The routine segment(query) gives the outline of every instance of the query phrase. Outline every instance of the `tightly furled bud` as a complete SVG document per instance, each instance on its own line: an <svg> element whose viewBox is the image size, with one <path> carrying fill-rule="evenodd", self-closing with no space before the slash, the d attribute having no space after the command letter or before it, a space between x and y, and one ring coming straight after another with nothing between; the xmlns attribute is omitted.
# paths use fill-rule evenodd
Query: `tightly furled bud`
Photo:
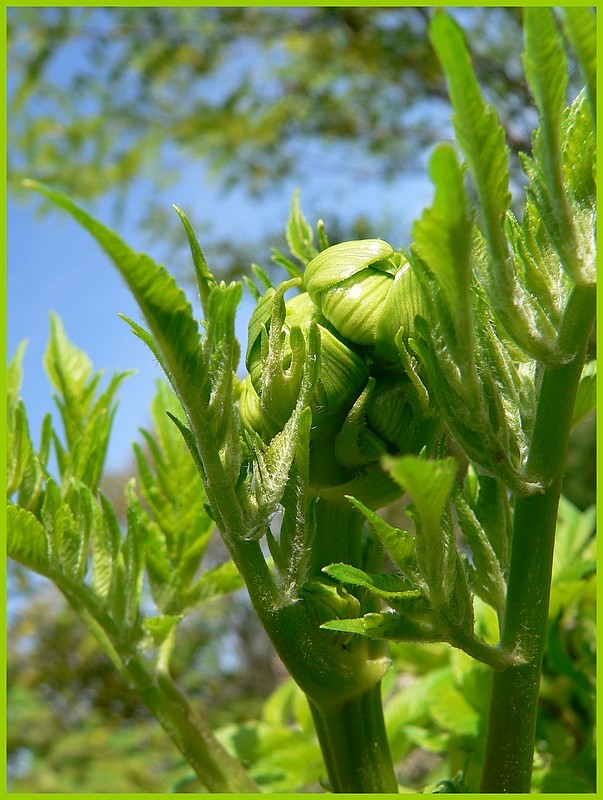
<svg viewBox="0 0 603 800"><path fill-rule="evenodd" d="M307 354L312 350L309 337L320 335L320 345L313 342L320 369L311 396L312 419L310 465L310 482L322 491L340 489L343 494L360 480L370 483L375 503L392 489L378 465L382 454L417 453L434 445L440 421L428 407L426 391L419 397L420 378L415 372L406 374L405 363L411 369L408 352L404 361L395 342L401 328L405 342L413 333L415 316L421 312L419 289L409 264L385 242L374 240L348 242L325 249L308 264L304 277L305 290L286 302L283 294L300 283L299 279L288 280L260 297L250 321L246 361L250 376L241 384L239 407L243 424L268 440L286 425L299 396Z"/></svg>
<svg viewBox="0 0 603 800"><path fill-rule="evenodd" d="M304 601L309 615L318 625L333 619L347 619L357 617L361 612L361 607L357 598L351 594L340 584L336 584L322 580L315 579L305 582L301 588L301 595Z"/></svg>
<svg viewBox="0 0 603 800"><path fill-rule="evenodd" d="M296 367L294 352L295 340L301 334L306 342L311 323L317 323L320 336L320 374L313 395L313 437L328 435L338 428L352 404L365 385L369 374L369 369L362 356L338 337L304 291L285 303L285 312L279 339L282 350L281 366L283 373L283 385L289 378L289 385L278 393L267 391L267 382L276 380L266 372L266 349L271 326L275 323L274 304L279 302L278 290L270 289L259 301L250 321L248 347L246 361L252 385L258 400L247 394L245 402L253 417L257 420L257 409L263 417L264 428L269 434L283 427L293 410L302 381L302 371Z"/></svg>
<svg viewBox="0 0 603 800"><path fill-rule="evenodd" d="M330 247L323 251L308 264L304 278L308 294L324 316L339 334L357 345L366 347L373 358L383 366L400 370L401 362L394 338L401 327L406 338L413 333L415 316L421 313L422 303L418 285L409 265L399 253L395 253L389 244L379 239L370 239L346 242Z"/></svg>
<svg viewBox="0 0 603 800"><path fill-rule="evenodd" d="M366 420L371 429L387 443L389 451L396 454L407 453L418 453L425 445L429 449L433 444L439 428L440 420L435 416L426 416L418 401L414 387L408 379L387 377L379 380L366 412Z"/></svg>

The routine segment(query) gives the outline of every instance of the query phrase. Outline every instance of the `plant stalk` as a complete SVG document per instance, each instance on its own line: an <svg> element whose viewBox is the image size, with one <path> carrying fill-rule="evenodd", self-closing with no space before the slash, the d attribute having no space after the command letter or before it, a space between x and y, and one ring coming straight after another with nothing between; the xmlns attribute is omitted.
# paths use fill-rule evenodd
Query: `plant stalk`
<svg viewBox="0 0 603 800"><path fill-rule="evenodd" d="M545 485L545 491L516 499L504 630L501 637L501 646L521 657L524 663L493 674L490 714L480 792L488 793L530 793L541 671L546 638L557 512L576 395L595 314L595 287L576 286L570 297L559 336L560 350L574 353L572 360L559 368L547 367L543 374L533 438L527 466L528 477Z"/></svg>
<svg viewBox="0 0 603 800"><path fill-rule="evenodd" d="M326 713L310 702L316 729L327 770L331 791L337 793L398 793L398 787L387 739L382 709L380 682L358 697L348 701L334 712Z"/></svg>
<svg viewBox="0 0 603 800"><path fill-rule="evenodd" d="M385 728L380 691L380 681L389 664L383 643L356 638L345 645L333 632L320 630L307 612L303 601L279 596L257 541L238 541L233 548L233 554L246 583L254 606L276 650L290 674L306 695L311 707L332 791L372 793L398 792ZM316 506L316 530L308 572L308 578L322 577L321 568L333 562L343 561L358 566L362 566L362 543L363 517L344 497L336 499L319 499Z"/></svg>
<svg viewBox="0 0 603 800"><path fill-rule="evenodd" d="M192 708L186 698L177 687L167 672L152 673L139 655L127 646L120 643L120 633L113 621L91 605L89 593L83 588L64 585L59 586L77 613L92 630L106 653L127 684L138 693L144 703L188 762L203 785L212 793L257 793L261 790L248 774L242 764L227 752L217 739L201 715Z"/></svg>

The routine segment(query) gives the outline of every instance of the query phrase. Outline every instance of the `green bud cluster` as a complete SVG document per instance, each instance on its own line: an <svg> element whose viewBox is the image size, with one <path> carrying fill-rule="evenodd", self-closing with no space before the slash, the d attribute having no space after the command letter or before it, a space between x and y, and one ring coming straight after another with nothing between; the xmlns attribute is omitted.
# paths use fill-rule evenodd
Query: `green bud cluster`
<svg viewBox="0 0 603 800"><path fill-rule="evenodd" d="M404 343L412 336L415 317L422 312L421 298L414 274L405 259L382 240L370 239L342 243L323 250L307 264L300 293L285 302L284 293L301 282L289 280L260 297L250 321L246 362L249 374L241 386L239 405L243 425L268 440L283 428L293 411L301 388L304 362L311 350L311 331L318 330L320 341L316 355L320 366L311 399L312 421L311 439L322 463L313 474L317 483L347 483L383 454L415 453L433 444L440 422L427 406L405 368L407 363L398 346L400 330ZM325 457L333 461L325 468Z"/></svg>

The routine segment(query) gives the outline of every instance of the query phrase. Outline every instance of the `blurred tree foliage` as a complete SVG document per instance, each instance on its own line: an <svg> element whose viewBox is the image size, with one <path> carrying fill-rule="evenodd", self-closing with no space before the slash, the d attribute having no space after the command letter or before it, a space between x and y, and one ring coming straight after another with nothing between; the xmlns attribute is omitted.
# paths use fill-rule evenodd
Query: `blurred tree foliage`
<svg viewBox="0 0 603 800"><path fill-rule="evenodd" d="M43 586L21 586L20 611L11 615L8 634L7 663L8 737L7 747L8 783L10 792L105 792L109 773L113 792L152 792L199 791L197 783L190 784L190 768L135 693L127 687L94 638L52 586L45 581ZM181 626L172 672L189 697L201 704L213 727L237 724L260 716L262 704L284 672L243 593L215 601Z"/></svg>
<svg viewBox="0 0 603 800"><path fill-rule="evenodd" d="M10 124L9 169L13 185L26 173L80 198L93 198L114 188L126 191L135 177L147 177L161 185L177 177L178 170L202 158L225 187L240 182L256 193L288 175L300 179L319 171L357 169L359 181L368 169L385 180L413 167L421 151L440 139L448 126L448 105L444 82L426 33L430 10L423 7L383 8L260 7L220 8L157 8L13 7L8 10L9 114ZM495 101L506 126L510 148L529 150L533 110L520 69L521 33L519 8L474 7L457 10L473 44L473 56L480 84Z"/></svg>
<svg viewBox="0 0 603 800"><path fill-rule="evenodd" d="M181 225L169 206L157 193L184 177L199 183L197 210L186 208L215 271L228 277L249 269L250 253L281 247L279 218L272 230L259 230L255 242L242 241L236 230L219 239L200 213L208 175L223 189L235 187L266 200L287 186L306 185L328 174L362 184L398 180L402 174L424 175L427 154L435 142L451 135L450 110L444 80L426 32L431 11L425 7L211 7L13 7L8 9L8 183L18 196L21 177L33 177L88 203L107 195L114 201L116 221L137 188L137 222L152 245L163 247L162 258L171 263L189 263L183 258ZM506 128L515 185L522 182L516 151L529 152L536 113L521 71L521 8L469 7L453 9L467 32L477 76L487 98L494 102ZM366 207L360 220L345 220L345 205L332 202L325 218L329 232L340 230L344 239L359 238L369 221L370 235L399 239L399 222L380 218L384 210Z"/></svg>

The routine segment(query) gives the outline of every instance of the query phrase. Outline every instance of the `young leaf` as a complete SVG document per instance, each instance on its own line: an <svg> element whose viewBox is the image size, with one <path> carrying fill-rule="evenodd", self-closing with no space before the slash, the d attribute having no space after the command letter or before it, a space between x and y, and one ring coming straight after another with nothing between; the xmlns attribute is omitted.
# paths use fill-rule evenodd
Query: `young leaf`
<svg viewBox="0 0 603 800"><path fill-rule="evenodd" d="M458 466L455 458L449 458L430 461L414 456L405 456L396 459L389 457L384 460L384 465L402 488L411 494L423 527L439 530L441 519L457 475Z"/></svg>
<svg viewBox="0 0 603 800"><path fill-rule="evenodd" d="M299 587L305 582L316 528L315 511L316 500L312 498L309 485L311 414L308 410L303 413L299 428L297 448L289 478L282 497L283 518L281 524L278 544L280 553L284 563L281 568L288 591L294 597Z"/></svg>
<svg viewBox="0 0 603 800"><path fill-rule="evenodd" d="M26 185L37 190L71 214L91 234L110 257L130 288L148 323L157 345L156 350L161 356L161 363L166 373L184 401L188 412L194 418L198 416L203 398L202 389L206 380L206 368L201 351L198 327L191 308L183 292L163 267L154 263L147 255L135 253L116 235L65 196L33 181L27 181Z"/></svg>
<svg viewBox="0 0 603 800"><path fill-rule="evenodd" d="M585 575L594 573L596 565L594 548L588 553L588 542L594 543L596 516L594 507L581 511L562 495L560 499L555 546L553 570L553 583L577 581L583 579Z"/></svg>
<svg viewBox="0 0 603 800"><path fill-rule="evenodd" d="M407 532L392 526L356 499L349 496L347 498L354 506L360 510L369 523L372 529L384 547L392 561L410 582L418 586L422 585L421 579L416 561L415 546L414 538Z"/></svg>
<svg viewBox="0 0 603 800"><path fill-rule="evenodd" d="M35 511L43 487L44 471L34 451L33 443L31 439L25 407L22 401L19 401L7 420L7 497L12 497L16 492L18 505Z"/></svg>
<svg viewBox="0 0 603 800"><path fill-rule="evenodd" d="M527 80L540 112L540 126L546 142L547 156L547 170L554 170L553 157L559 150L559 135L566 96L568 78L567 73L567 60L562 40L551 9L539 8L525 9L524 18L525 48L524 59L524 69Z"/></svg>
<svg viewBox="0 0 603 800"><path fill-rule="evenodd" d="M115 394L121 383L131 372L116 373L102 393L96 394L102 372L93 373L91 362L87 355L70 342L59 318L51 314L51 335L45 355L45 367L52 384L58 390L54 397L60 412L65 433L66 448L61 446L56 435L54 437L61 476L64 480L72 477L83 482L93 490L97 488L101 477L116 406L114 400Z"/></svg>
<svg viewBox="0 0 603 800"><path fill-rule="evenodd" d="M433 274L442 291L426 297L430 305L435 298L437 305L434 316L441 320L449 318L453 326L450 344L454 346L454 354L458 363L471 362L473 351L473 338L470 282L471 278L472 220L463 183L463 173L456 160L453 149L447 145L440 145L434 152L430 161L430 173L435 186L435 197L432 205L414 225L412 231L415 242L411 248ZM443 302L447 303L444 313L438 308ZM417 270L420 280L422 270Z"/></svg>
<svg viewBox="0 0 603 800"><path fill-rule="evenodd" d="M443 11L436 11L431 22L430 35L439 58L445 71L454 112L453 121L458 142L467 160L479 199L480 225L486 241L494 269L497 288L500 294L510 296L513 274L503 230L503 221L509 207L511 197L509 189L508 154L504 130L493 108L484 103L471 63L460 27Z"/></svg>
<svg viewBox="0 0 603 800"><path fill-rule="evenodd" d="M595 15L590 7L581 7L567 6L562 9L563 24L567 36L576 55L585 84L593 123L596 119L596 24Z"/></svg>
<svg viewBox="0 0 603 800"><path fill-rule="evenodd" d="M346 564L332 564L323 568L323 572L341 582L367 589L370 593L382 598L395 609L397 601L420 597L422 592L409 586L408 582L397 575L392 573L372 574Z"/></svg>
<svg viewBox="0 0 603 800"><path fill-rule="evenodd" d="M46 484L45 496L41 511L41 520L44 526L48 540L50 557L51 561L57 569L72 577L79 570L79 559L81 555L81 532L77 527L72 513L63 496L59 487L53 479L49 478Z"/></svg>
<svg viewBox="0 0 603 800"><path fill-rule="evenodd" d="M9 556L22 565L43 575L48 575L52 573L48 540L42 523L28 510L9 504L7 508L7 552Z"/></svg>
<svg viewBox="0 0 603 800"><path fill-rule="evenodd" d="M453 500L461 530L471 551L471 565L469 570L473 587L477 594L497 611L500 621L504 615L506 592L506 585L501 566L484 530L461 493L457 489L453 494Z"/></svg>
<svg viewBox="0 0 603 800"><path fill-rule="evenodd" d="M9 421L11 415L16 407L22 383L23 375L23 370L22 366L27 342L23 341L18 346L6 369L6 388L8 416Z"/></svg>
<svg viewBox="0 0 603 800"><path fill-rule="evenodd" d="M507 489L501 482L487 475L480 475L478 479L479 490L476 499L471 505L472 510L492 547L504 575L508 572L510 548L510 542L512 531L512 509Z"/></svg>
<svg viewBox="0 0 603 800"><path fill-rule="evenodd" d="M363 617L354 619L340 619L332 620L321 625L322 629L362 635L374 639L389 639L395 641L432 642L447 640L445 634L438 626L432 615L426 611L420 615L413 617L406 614L400 614L392 612L376 612L367 614Z"/></svg>
<svg viewBox="0 0 603 800"><path fill-rule="evenodd" d="M68 340L61 320L53 313L50 320L51 332L44 358L44 365L49 378L58 393L53 396L60 412L66 438L67 452L73 447L81 436L92 398L100 379L100 374L92 375L92 363L87 355Z"/></svg>
<svg viewBox="0 0 603 800"><path fill-rule="evenodd" d="M209 295L212 288L216 282L214 277L209 270L206 262L205 257L190 223L183 211L176 206L173 206L180 218L188 238L191 253L201 302L205 315L208 316L208 309Z"/></svg>
<svg viewBox="0 0 603 800"><path fill-rule="evenodd" d="M154 647L159 647L168 637L173 630L179 623L182 619L182 615L162 615L153 617L146 617L142 622L142 626L144 633L148 636L150 645Z"/></svg>
<svg viewBox="0 0 603 800"><path fill-rule="evenodd" d="M128 628L133 629L139 621L144 562L144 547L142 526L135 510L130 505L127 511L127 527L122 547L126 593L124 622ZM128 495L132 493L133 488L131 483L127 490Z"/></svg>
<svg viewBox="0 0 603 800"><path fill-rule="evenodd" d="M460 597L455 599L455 592L461 589L460 578L460 566L448 513L450 496L456 478L458 466L454 458L430 461L414 456L405 456L396 459L390 458L383 460L384 466L403 489L409 492L413 500L416 529L415 548L418 568L428 589L428 594L434 608L442 613L451 603L456 604ZM453 615L461 617L456 607Z"/></svg>
<svg viewBox="0 0 603 800"><path fill-rule="evenodd" d="M102 514L101 524L97 525L93 536L92 557L92 587L95 594L101 598L103 602L110 604L114 583L121 542L121 533L118 521L113 508L105 496L101 494L100 498Z"/></svg>
<svg viewBox="0 0 603 800"><path fill-rule="evenodd" d="M245 585L233 561L226 561L204 572L196 582L182 592L182 604L183 610L190 610L196 608L201 604L213 598L225 595L239 590Z"/></svg>
<svg viewBox="0 0 603 800"><path fill-rule="evenodd" d="M286 230L286 237L291 252L304 266L317 255L317 251L313 244L313 230L304 217L299 204L299 190L296 190L293 196L290 213Z"/></svg>
<svg viewBox="0 0 603 800"><path fill-rule="evenodd" d="M542 179L545 185L549 207L542 207L543 218L561 258L564 267L577 283L585 282L584 266L579 258L576 233L563 182L561 163L561 134L567 84L567 60L562 40L551 9L541 8L526 8L524 16L524 28L525 44L524 62L526 77L539 109L540 125L534 140L534 156L542 171Z"/></svg>

